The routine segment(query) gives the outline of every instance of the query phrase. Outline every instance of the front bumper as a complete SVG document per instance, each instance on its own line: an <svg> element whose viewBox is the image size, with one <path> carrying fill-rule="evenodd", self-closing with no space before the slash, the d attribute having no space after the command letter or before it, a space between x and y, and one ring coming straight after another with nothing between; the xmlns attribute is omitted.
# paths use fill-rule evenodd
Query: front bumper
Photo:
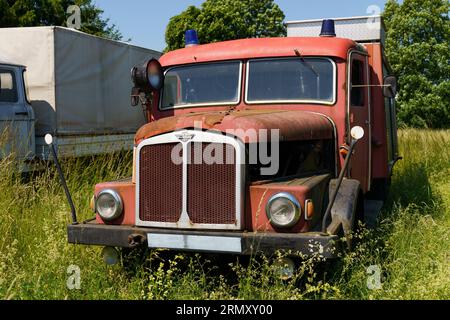
<svg viewBox="0 0 450 320"><path fill-rule="evenodd" d="M240 232L224 232L216 231L163 229L129 226L116 226L99 224L94 222L68 225L68 242L75 244L96 245L131 248L143 245L153 248L167 248L180 251L188 251L230 253L245 255L260 253L272 254L278 250L289 250L309 255L318 254L325 258L334 258L339 251L338 237L334 235L326 235L319 233L303 233L295 234Z"/></svg>

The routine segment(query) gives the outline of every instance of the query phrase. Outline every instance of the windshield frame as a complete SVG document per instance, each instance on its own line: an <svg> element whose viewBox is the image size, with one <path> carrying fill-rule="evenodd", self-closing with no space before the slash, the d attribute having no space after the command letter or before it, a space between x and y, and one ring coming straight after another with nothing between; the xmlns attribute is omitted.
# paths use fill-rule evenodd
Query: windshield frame
<svg viewBox="0 0 450 320"><path fill-rule="evenodd" d="M249 105L268 104L308 104L314 104L327 105L331 106L336 104L337 100L337 67L335 61L329 57L321 56L311 56L301 57L295 56L297 57L278 57L272 58L250 59L246 63L245 91L244 102ZM318 59L327 60L332 63L333 71L333 97L331 101L329 100L310 99L292 100L287 99L285 100L248 100L249 86L249 80L250 62L255 61L264 61L287 60L301 60L303 59L307 60L310 59Z"/></svg>
<svg viewBox="0 0 450 320"><path fill-rule="evenodd" d="M160 92L159 107L159 111L164 111L176 109L180 109L197 107L220 106L236 106L240 104L242 96L242 85L243 65L243 61L239 60L228 60L224 61L213 61L209 62L188 64L172 66L164 70L164 77L171 70L177 68L189 67L201 65L214 65L221 64L234 63L239 62L238 89L238 93L236 101L220 102L211 102L203 103L189 104L177 105L164 108L162 107L164 92L164 84Z"/></svg>

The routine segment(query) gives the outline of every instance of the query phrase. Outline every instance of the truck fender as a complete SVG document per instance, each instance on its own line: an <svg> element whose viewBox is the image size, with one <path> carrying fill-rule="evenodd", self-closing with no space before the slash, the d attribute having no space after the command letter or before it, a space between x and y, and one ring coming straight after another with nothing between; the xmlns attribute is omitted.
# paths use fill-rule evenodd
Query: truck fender
<svg viewBox="0 0 450 320"><path fill-rule="evenodd" d="M336 234L341 225L349 246L350 244L350 240L349 236L355 219L358 200L360 192L360 185L359 181L352 179L344 179L339 189L334 203L331 210L331 218L332 220L330 224L327 228L327 232L331 234ZM332 194L336 186L337 179L331 179L329 186L329 194Z"/></svg>

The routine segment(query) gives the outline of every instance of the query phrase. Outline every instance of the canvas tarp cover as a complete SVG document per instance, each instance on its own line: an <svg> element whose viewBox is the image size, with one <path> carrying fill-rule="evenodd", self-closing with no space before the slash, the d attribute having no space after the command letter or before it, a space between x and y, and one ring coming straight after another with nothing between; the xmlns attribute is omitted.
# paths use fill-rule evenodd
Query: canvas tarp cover
<svg viewBox="0 0 450 320"><path fill-rule="evenodd" d="M28 89L28 97L32 104L36 119L36 134L41 135L49 132L61 135L134 133L145 121L141 108L130 106L130 95L132 84L129 72L133 66L151 57L159 58L159 52L130 45L125 43L103 39L70 29L59 27L33 27L29 28L0 28L0 59L27 66L26 78Z"/></svg>

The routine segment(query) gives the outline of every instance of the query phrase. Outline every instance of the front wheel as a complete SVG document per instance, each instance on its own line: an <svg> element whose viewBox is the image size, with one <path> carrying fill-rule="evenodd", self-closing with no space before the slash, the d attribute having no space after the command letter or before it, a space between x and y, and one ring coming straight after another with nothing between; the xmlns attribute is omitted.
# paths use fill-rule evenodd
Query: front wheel
<svg viewBox="0 0 450 320"><path fill-rule="evenodd" d="M366 198L372 200L377 200L385 202L387 198L389 191L391 183L391 179L389 178L378 178L380 179L375 179L372 181L371 190L367 193Z"/></svg>
<svg viewBox="0 0 450 320"><path fill-rule="evenodd" d="M352 228L345 233L342 225L341 225L337 234L339 237L345 241L347 245L347 249L351 250L355 247L358 242L359 237L358 236L364 227L365 226L364 205L364 199L362 193L360 193L356 201L351 227Z"/></svg>
<svg viewBox="0 0 450 320"><path fill-rule="evenodd" d="M149 249L145 246L140 246L135 248L121 248L120 251L121 264L125 272L129 274L134 274L138 268L140 266L144 264L149 254Z"/></svg>

